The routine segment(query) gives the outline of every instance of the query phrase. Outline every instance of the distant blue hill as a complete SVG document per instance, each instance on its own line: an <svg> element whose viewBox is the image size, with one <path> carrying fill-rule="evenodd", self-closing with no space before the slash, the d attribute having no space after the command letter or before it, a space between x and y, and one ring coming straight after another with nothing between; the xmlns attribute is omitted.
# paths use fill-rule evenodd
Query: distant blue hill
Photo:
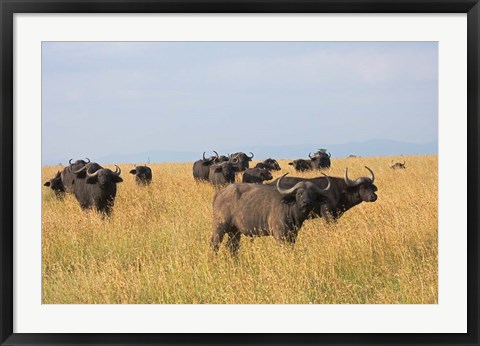
<svg viewBox="0 0 480 346"><path fill-rule="evenodd" d="M214 149L220 154L234 153L238 151L251 152L255 155L254 159L265 159L270 157L280 159L308 158L309 151L312 153L320 148L324 148L332 154L332 158L348 157L349 155L364 156L382 156L421 155L438 154L438 142L421 143L421 144L380 139L368 140L370 141L331 145L322 143L314 144L291 145L281 146L248 146L228 148L204 148L208 155L212 154L212 149ZM134 163L139 164L146 163L149 157L151 163L166 162L190 162L201 159L203 151L174 151L152 150L144 152L132 154L124 154L120 153L101 157L95 157L92 153L90 158L95 161L103 164L124 163ZM54 165L59 163L66 164L65 158L53 160L44 160L41 164L48 165Z"/></svg>

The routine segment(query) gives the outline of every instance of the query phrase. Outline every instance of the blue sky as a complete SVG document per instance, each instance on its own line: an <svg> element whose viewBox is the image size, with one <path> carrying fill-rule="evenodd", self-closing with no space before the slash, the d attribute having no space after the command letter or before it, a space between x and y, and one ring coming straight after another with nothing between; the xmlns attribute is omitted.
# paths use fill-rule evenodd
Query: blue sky
<svg viewBox="0 0 480 346"><path fill-rule="evenodd" d="M128 154L157 150L193 151L198 152L256 146L281 146L311 144L317 146L382 139L416 143L438 141L438 47L436 42L120 42L43 42L42 47L42 161L64 162L72 157L100 157L119 153Z"/></svg>

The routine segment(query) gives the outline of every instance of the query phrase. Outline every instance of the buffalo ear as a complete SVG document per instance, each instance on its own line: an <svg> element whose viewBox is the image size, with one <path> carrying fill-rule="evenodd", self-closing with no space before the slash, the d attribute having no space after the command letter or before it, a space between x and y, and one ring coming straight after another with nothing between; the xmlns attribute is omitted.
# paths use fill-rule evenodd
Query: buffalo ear
<svg viewBox="0 0 480 346"><path fill-rule="evenodd" d="M289 162L288 165L293 165L293 162Z"/></svg>
<svg viewBox="0 0 480 346"><path fill-rule="evenodd" d="M97 176L91 176L86 178L86 183L90 184L94 184L97 183L98 179L97 180Z"/></svg>
<svg viewBox="0 0 480 346"><path fill-rule="evenodd" d="M132 174L136 174L136 169L133 169L128 173Z"/></svg>
<svg viewBox="0 0 480 346"><path fill-rule="evenodd" d="M50 181L48 181L44 183L44 187L45 186L49 187L51 185Z"/></svg>
<svg viewBox="0 0 480 346"><path fill-rule="evenodd" d="M117 183L123 182L123 179L119 176L115 175L113 178L113 181Z"/></svg>

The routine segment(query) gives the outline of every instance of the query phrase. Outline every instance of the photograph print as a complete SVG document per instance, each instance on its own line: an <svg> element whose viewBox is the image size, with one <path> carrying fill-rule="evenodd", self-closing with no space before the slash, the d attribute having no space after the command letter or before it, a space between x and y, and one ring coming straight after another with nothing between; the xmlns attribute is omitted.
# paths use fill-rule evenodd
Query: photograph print
<svg viewBox="0 0 480 346"><path fill-rule="evenodd" d="M42 46L42 304L438 304L438 42L212 42L46 42Z"/></svg>

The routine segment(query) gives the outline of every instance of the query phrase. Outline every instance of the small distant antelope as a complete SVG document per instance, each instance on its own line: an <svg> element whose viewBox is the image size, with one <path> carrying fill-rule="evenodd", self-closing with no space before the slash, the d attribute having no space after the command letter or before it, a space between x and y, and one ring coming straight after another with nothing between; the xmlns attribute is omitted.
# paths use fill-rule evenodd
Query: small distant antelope
<svg viewBox="0 0 480 346"><path fill-rule="evenodd" d="M405 161L402 163L398 162L394 163L394 162L392 159L390 166L390 168L395 169L403 169L407 168L405 166Z"/></svg>

